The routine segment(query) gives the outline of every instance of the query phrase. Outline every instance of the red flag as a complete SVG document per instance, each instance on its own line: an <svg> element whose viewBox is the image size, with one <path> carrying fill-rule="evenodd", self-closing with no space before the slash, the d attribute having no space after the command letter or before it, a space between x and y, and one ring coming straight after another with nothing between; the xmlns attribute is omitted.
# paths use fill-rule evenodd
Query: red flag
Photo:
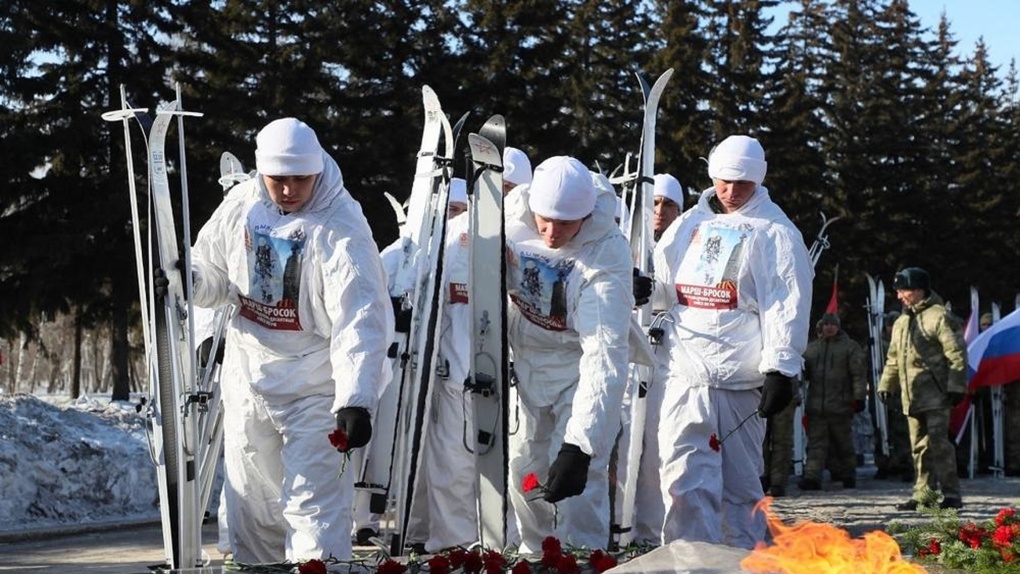
<svg viewBox="0 0 1020 574"><path fill-rule="evenodd" d="M838 315L838 264L835 270L831 297L825 312L828 314Z"/></svg>

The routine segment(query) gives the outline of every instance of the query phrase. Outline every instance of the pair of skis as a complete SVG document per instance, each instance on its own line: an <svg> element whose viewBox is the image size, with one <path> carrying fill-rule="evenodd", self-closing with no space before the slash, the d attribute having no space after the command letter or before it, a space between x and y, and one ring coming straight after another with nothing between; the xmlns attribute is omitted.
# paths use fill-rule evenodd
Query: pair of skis
<svg viewBox="0 0 1020 574"><path fill-rule="evenodd" d="M121 86L121 109L103 113L104 120L123 122L135 251L137 265L146 358L149 371L150 391L147 414L151 422L150 453L157 468L165 554L171 569L201 567L206 561L202 554L201 526L211 495L212 484L222 442L222 417L216 365L197 365L196 356L194 313L186 294L192 291L191 273L181 273L176 267L183 254L183 267L189 270L191 237L184 143L183 117L200 115L180 108L180 86L177 87L177 99L159 107L150 127L146 109L132 108L127 101L125 88ZM148 161L148 225L150 237L143 239L132 152L131 129L132 119L140 125L146 142ZM171 122L177 118L184 249L179 249L167 164L166 139ZM164 271L167 281L165 296L157 297L151 271L156 265ZM216 329L221 335L225 318L221 314ZM213 357L219 343L214 339Z"/></svg>
<svg viewBox="0 0 1020 574"><path fill-rule="evenodd" d="M875 423L879 433L881 454L888 457L890 453L887 407L878 396L878 386L885 363L885 356L883 346L885 288L881 280L866 274L869 291L866 307L868 320L870 353L871 357L872 391L870 398L875 406Z"/></svg>
<svg viewBox="0 0 1020 574"><path fill-rule="evenodd" d="M806 452L807 444L805 427L803 423L805 414L806 395L809 391L808 386L802 386L802 399L795 409L793 431L793 451L792 460L795 476L802 476L806 459ZM822 253L831 247L827 232L829 225L841 218L840 216L829 219L821 212L822 225L818 232L814 241L809 249L809 257L815 269ZM766 422L768 437L772 437L771 420ZM771 439L769 445L771 449Z"/></svg>
<svg viewBox="0 0 1020 574"><path fill-rule="evenodd" d="M451 127L432 88L422 87L425 121L406 221L401 227L400 259L391 296L401 298L400 307L411 315L407 333L399 333L390 355L394 358L393 377L377 412L378 428L358 487L373 491L373 511L383 511L392 504L395 512L395 529L389 541L390 555L405 555L409 524L416 497L424 495L415 490L423 467L422 448L432 418L428 415L436 382L444 287L448 280L444 265L447 207L452 168L458 160L458 137L467 115ZM502 207L502 149L506 129L501 117L494 116L478 134L468 134L472 163L470 215L471 225L469 295L472 320L472 367L465 385L474 395L480 423L474 446L480 477L480 539L486 546L503 548L506 540L506 479L508 466L506 443L507 385L505 319L505 289L502 282L504 250Z"/></svg>
<svg viewBox="0 0 1020 574"><path fill-rule="evenodd" d="M629 239L635 268L645 276L651 273L651 262L654 243L654 188L655 126L660 99L673 73L672 67L661 74L651 87L641 73L637 74L644 101L640 151L636 174L624 174L624 201L629 207L629 221L621 221L621 227ZM612 532L619 535L619 544L624 547L633 540L632 530L637 490L637 483L642 452L648 405L647 394L653 371L651 366L636 364L630 369L631 379L627 384L632 391L630 410L629 429L625 429L621 439L626 441L626 470L622 493L621 514L612 526ZM638 307L635 311L639 325L647 332L652 323L651 303Z"/></svg>

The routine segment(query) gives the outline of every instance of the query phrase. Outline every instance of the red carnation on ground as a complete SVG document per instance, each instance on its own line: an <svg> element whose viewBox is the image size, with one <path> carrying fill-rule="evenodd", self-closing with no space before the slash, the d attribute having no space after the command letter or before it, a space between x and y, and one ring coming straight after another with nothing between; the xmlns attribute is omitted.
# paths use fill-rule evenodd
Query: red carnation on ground
<svg viewBox="0 0 1020 574"><path fill-rule="evenodd" d="M427 563L430 574L449 574L451 567L450 561L444 555L436 555L429 559Z"/></svg>
<svg viewBox="0 0 1020 574"><path fill-rule="evenodd" d="M921 548L918 552L918 556L922 557L938 555L941 551L941 547L940 543L938 539L932 539L929 544L926 548Z"/></svg>
<svg viewBox="0 0 1020 574"><path fill-rule="evenodd" d="M959 532L959 539L972 548L976 549L980 547L983 540L987 534L986 530L973 523L968 523L961 528Z"/></svg>
<svg viewBox="0 0 1020 574"><path fill-rule="evenodd" d="M455 570L462 567L468 559L469 552L461 548L457 548L450 551L448 556L450 561L450 567Z"/></svg>
<svg viewBox="0 0 1020 574"><path fill-rule="evenodd" d="M487 574L501 574L503 573L506 562L503 556L500 552L493 550L487 550L482 557L482 560L484 569Z"/></svg>
<svg viewBox="0 0 1020 574"><path fill-rule="evenodd" d="M468 552L465 557L463 568L465 573L480 573L484 566L482 558L480 554L476 552Z"/></svg>
<svg viewBox="0 0 1020 574"><path fill-rule="evenodd" d="M557 568L560 560L563 556L562 548L559 539L549 536L543 540L542 545L543 557L542 555L541 565L551 568Z"/></svg>
<svg viewBox="0 0 1020 574"><path fill-rule="evenodd" d="M1003 548L1011 546L1017 538L1020 533L1020 525L1007 525L998 526L991 536L992 541L994 546L998 548Z"/></svg>
<svg viewBox="0 0 1020 574"><path fill-rule="evenodd" d="M613 556L605 553L601 550L597 549L589 555L589 563L595 572L598 573L604 572L616 566L617 562Z"/></svg>
<svg viewBox="0 0 1020 574"><path fill-rule="evenodd" d="M400 563L392 559L387 559L378 566L377 571L378 574L401 574L407 571L407 566Z"/></svg>
<svg viewBox="0 0 1020 574"><path fill-rule="evenodd" d="M525 560L520 560L515 564L511 570L511 574L533 574L529 563Z"/></svg>
<svg viewBox="0 0 1020 574"><path fill-rule="evenodd" d="M580 574L580 568L577 562L576 557L570 554L568 554L560 557L560 558L556 565L556 568L559 574Z"/></svg>
<svg viewBox="0 0 1020 574"><path fill-rule="evenodd" d="M328 571L324 562L317 559L311 559L306 562L301 564L298 569L298 574L327 574Z"/></svg>
<svg viewBox="0 0 1020 574"><path fill-rule="evenodd" d="M995 523L997 526L1001 526L1012 523L1017 521L1016 510L1012 508L1002 508L997 514L995 518Z"/></svg>

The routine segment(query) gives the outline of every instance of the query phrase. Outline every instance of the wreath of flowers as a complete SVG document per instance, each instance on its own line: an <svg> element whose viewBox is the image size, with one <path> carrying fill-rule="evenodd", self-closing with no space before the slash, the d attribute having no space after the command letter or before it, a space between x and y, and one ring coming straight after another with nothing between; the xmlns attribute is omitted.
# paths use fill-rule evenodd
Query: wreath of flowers
<svg viewBox="0 0 1020 574"><path fill-rule="evenodd" d="M933 515L931 523L903 530L904 549L913 552L919 562L937 563L946 567L981 574L997 574L1011 572L1020 572L1020 516L1016 507L1006 507L999 510L994 518L981 522L961 520L955 510L937 510L935 504L922 505L923 512Z"/></svg>

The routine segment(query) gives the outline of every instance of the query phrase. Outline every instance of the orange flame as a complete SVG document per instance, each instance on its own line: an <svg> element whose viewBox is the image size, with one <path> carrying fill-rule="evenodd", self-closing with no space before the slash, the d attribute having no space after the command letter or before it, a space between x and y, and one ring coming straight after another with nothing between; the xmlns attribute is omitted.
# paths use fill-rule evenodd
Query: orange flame
<svg viewBox="0 0 1020 574"><path fill-rule="evenodd" d="M851 539L848 532L828 524L802 521L789 527L770 511L771 497L765 497L756 506L754 510L764 512L774 543L773 547L761 543L739 564L746 571L759 574L903 574L926 573L925 568L903 560L898 544L892 537L881 531L868 532L861 539Z"/></svg>

